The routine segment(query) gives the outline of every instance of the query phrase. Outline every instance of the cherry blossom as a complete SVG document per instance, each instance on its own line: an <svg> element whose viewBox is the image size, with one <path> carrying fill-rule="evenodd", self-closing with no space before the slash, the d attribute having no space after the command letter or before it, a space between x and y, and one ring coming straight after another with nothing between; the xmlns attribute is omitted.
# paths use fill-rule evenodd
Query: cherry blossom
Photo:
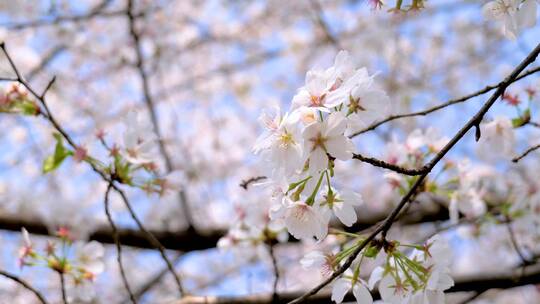
<svg viewBox="0 0 540 304"><path fill-rule="evenodd" d="M286 208L283 216L285 224L289 232L297 239L309 239L314 237L319 240L321 240L325 238L328 232L328 221L324 217L322 213L318 208L299 201L295 202L285 197L286 203Z"/></svg>
<svg viewBox="0 0 540 304"><path fill-rule="evenodd" d="M529 28L534 26L536 22L536 15L537 7L536 0L527 0L523 1L519 0L494 0L484 5L482 9L485 18L496 20L502 23L502 31L504 36L515 41L516 38L523 29Z"/></svg>
<svg viewBox="0 0 540 304"><path fill-rule="evenodd" d="M126 115L124 122L125 130L123 134L123 154L126 159L135 164L141 164L150 163L155 160L156 154L155 150L156 146L155 144L157 140L152 130L152 125L143 115L143 113L132 111Z"/></svg>
<svg viewBox="0 0 540 304"><path fill-rule="evenodd" d="M74 244L74 248L78 267L81 267L85 272L89 272L93 276L100 274L104 271L105 267L103 260L105 250L103 246L99 242L93 241L88 243L78 242Z"/></svg>
<svg viewBox="0 0 540 304"><path fill-rule="evenodd" d="M282 117L278 108L276 116L272 119L265 114L262 115L260 119L266 129L265 133L258 138L253 150L256 153L263 153L263 157L268 159L269 164L278 164L278 168L283 169L286 174L291 174L301 166L303 154L302 145L303 141L297 124L298 116L286 114Z"/></svg>
<svg viewBox="0 0 540 304"><path fill-rule="evenodd" d="M363 202L360 194L349 191L343 191L341 194L333 189L331 191L327 191L323 193L323 200L320 204L323 211L327 209L332 211L334 214L344 225L349 227L355 223L357 219L356 211L355 210L355 206L361 206Z"/></svg>
<svg viewBox="0 0 540 304"><path fill-rule="evenodd" d="M478 143L478 152L480 156L488 159L492 159L498 157L504 157L509 158L513 157L515 142L515 137L512 123L509 118L502 116L498 116L490 122L485 123L481 125L482 135ZM497 147L497 149L493 149L493 147Z"/></svg>
<svg viewBox="0 0 540 304"><path fill-rule="evenodd" d="M306 127L303 132L304 144L304 154L309 161L309 171L315 173L327 168L329 159L327 154L341 160L347 160L352 158L352 152L354 149L352 142L344 134L345 130L347 126L347 122L343 114L336 112L329 115L327 119L322 122L315 122Z"/></svg>

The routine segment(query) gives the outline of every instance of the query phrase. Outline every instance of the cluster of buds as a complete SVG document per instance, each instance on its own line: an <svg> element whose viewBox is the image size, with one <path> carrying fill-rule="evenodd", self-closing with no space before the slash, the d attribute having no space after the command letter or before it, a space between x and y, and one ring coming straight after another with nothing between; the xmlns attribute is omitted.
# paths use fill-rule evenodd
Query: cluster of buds
<svg viewBox="0 0 540 304"><path fill-rule="evenodd" d="M502 98L502 101L506 103L506 104L515 108L517 115L511 120L513 128L519 128L531 123L531 107L532 103L536 97L536 89L532 87L527 87L522 94L520 93L505 93ZM526 102L523 101L526 100Z"/></svg>
<svg viewBox="0 0 540 304"><path fill-rule="evenodd" d="M40 108L36 102L32 99L30 97L27 91L19 85L14 83L8 87L7 91L0 91L0 113L14 113L31 116L35 116L40 114Z"/></svg>
<svg viewBox="0 0 540 304"><path fill-rule="evenodd" d="M58 273L69 276L72 279L75 286L80 285L86 282L94 282L95 276L104 271L104 264L103 260L104 254L104 247L99 243L94 241L87 243L72 240L70 231L65 227L61 227L55 232L60 242L48 241L42 254L36 250L26 229L22 228L23 241L23 245L20 250L19 257L19 263L20 267L29 266L44 266Z"/></svg>

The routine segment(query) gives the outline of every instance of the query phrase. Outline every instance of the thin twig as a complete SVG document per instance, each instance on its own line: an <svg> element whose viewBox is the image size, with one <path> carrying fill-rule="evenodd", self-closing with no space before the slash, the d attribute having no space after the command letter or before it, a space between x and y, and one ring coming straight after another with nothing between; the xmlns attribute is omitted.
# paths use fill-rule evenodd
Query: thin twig
<svg viewBox="0 0 540 304"><path fill-rule="evenodd" d="M274 244L269 243L268 246L269 253L272 261L272 267L274 275L274 278L272 286L272 303L278 303L279 299L278 289L279 277L280 277L277 259L274 248Z"/></svg>
<svg viewBox="0 0 540 304"><path fill-rule="evenodd" d="M65 278L64 274L62 271L58 271L58 272L60 279L60 283L62 298L64 304L68 304L66 289Z"/></svg>
<svg viewBox="0 0 540 304"><path fill-rule="evenodd" d="M184 288L179 274L177 274L175 270L173 265L167 256L165 250L166 250L156 237L145 228L141 221L136 214L129 201L125 193L120 189L116 190L120 195L133 220L136 222L138 228L146 235L148 239L154 247L158 249L170 272L173 276L175 280L177 286L182 296L186 295L186 291Z"/></svg>
<svg viewBox="0 0 540 304"><path fill-rule="evenodd" d="M34 294L39 300L42 304L48 304L48 303L43 295L38 291L34 288L27 282L13 274L0 270L0 275L1 275L11 280L16 282L20 285Z"/></svg>
<svg viewBox="0 0 540 304"><path fill-rule="evenodd" d="M375 129L380 126L391 121L403 118L419 116L424 116L442 109L455 104L464 102L472 98L482 95L491 91L501 86L502 82L495 85L491 85L487 86L480 90L458 98L450 100L446 102L436 106L420 111L404 114L392 115L378 122L376 122L365 128L350 135L350 139L351 138ZM519 76L513 79L511 83L518 81L528 76L540 71L540 67L535 67L537 68L530 69L523 73Z"/></svg>
<svg viewBox="0 0 540 304"><path fill-rule="evenodd" d="M512 162L516 163L518 162L525 157L530 153L540 148L540 143L529 148L521 154L512 159Z"/></svg>
<svg viewBox="0 0 540 304"><path fill-rule="evenodd" d="M267 178L266 176L255 176L257 177L252 177L248 179L242 181L239 185L239 186L245 190L247 190L250 185L250 184L263 180Z"/></svg>
<svg viewBox="0 0 540 304"><path fill-rule="evenodd" d="M166 275L168 271L168 267L166 267L160 271L146 282L147 283L142 284L134 294L134 295L136 299L140 299L145 293L152 289L152 287L161 281L162 278ZM175 265L180 261L182 256L181 254L177 254L173 261Z"/></svg>
<svg viewBox="0 0 540 304"><path fill-rule="evenodd" d="M104 206L106 215L109 223L111 227L113 236L117 251L117 261L119 268L123 284L125 288L128 293L130 300L133 304L137 304L137 301L129 285L125 271L122 261L122 248L121 244L119 240L118 231L116 225L113 220L112 216L110 212L109 195L112 188L112 183L109 183L104 197Z"/></svg>
<svg viewBox="0 0 540 304"><path fill-rule="evenodd" d="M531 261L525 257L519 246L513 229L511 225L511 220L507 215L506 217L506 221L505 225L506 225L513 248L521 260L521 264L523 265L527 265L531 264Z"/></svg>
<svg viewBox="0 0 540 304"><path fill-rule="evenodd" d="M419 177L384 222L380 225L368 236L360 243L358 247L347 259L343 265L333 272L331 276L303 295L288 303L300 303L305 301L311 296L315 294L347 270L362 250L381 232L383 240L401 210L409 201L417 191L424 181L427 176L435 166L465 135L469 130L480 123L484 116L499 97L503 94L505 90L519 75L528 65L535 61L540 51L540 44L538 44L532 52L515 68L511 74L502 81L496 90L481 108L455 135L434 157L427 165L428 170Z"/></svg>
<svg viewBox="0 0 540 304"><path fill-rule="evenodd" d="M423 173L427 172L427 165L419 169L410 169L406 168L386 162L376 158L368 157L358 154L353 154L353 158L370 164L374 166L383 168L391 170L402 174L414 176L423 174Z"/></svg>

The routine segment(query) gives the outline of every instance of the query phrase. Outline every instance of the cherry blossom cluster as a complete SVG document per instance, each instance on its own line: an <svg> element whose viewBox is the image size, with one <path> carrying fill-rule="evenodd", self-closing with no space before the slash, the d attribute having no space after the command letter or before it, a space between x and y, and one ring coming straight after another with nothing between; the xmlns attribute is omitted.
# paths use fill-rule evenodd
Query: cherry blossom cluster
<svg viewBox="0 0 540 304"><path fill-rule="evenodd" d="M254 152L260 155L267 170L274 189L274 203L270 208L270 219L283 222L289 232L298 239L306 239L314 237L321 241L327 235L329 222L333 213L345 226L350 226L356 222L357 218L354 207L362 204L362 199L360 195L349 190L341 190L334 188L331 181L334 176L334 164L336 160L346 161L352 158L355 147L347 135L357 129L385 116L389 106L389 98L374 82L374 76L370 76L365 68L355 69L351 58L346 51L341 51L336 57L333 67L307 71L305 84L292 99L291 109L283 115L278 108L273 115L266 113L261 116L261 121L266 130L259 138L254 147Z"/></svg>
<svg viewBox="0 0 540 304"><path fill-rule="evenodd" d="M59 228L57 233L60 243L48 240L45 248L42 253L39 252L30 238L29 233L23 228L22 230L23 244L19 252L19 266L24 267L43 266L70 278L67 283L71 287L67 289L72 300L89 301L93 298L94 294L93 282L96 276L104 271L105 265L103 260L105 251L104 247L99 243L95 241L87 243L80 241L73 242L68 229L64 228Z"/></svg>
<svg viewBox="0 0 540 304"><path fill-rule="evenodd" d="M160 174L158 169L157 160L159 156L157 149L159 141L153 130L153 126L149 120L143 113L135 111L130 111L124 118L122 124L124 129L121 140L111 145L106 142L106 136L105 132L101 130L97 132L96 136L102 145L109 153L109 155L113 160L112 164L104 167L105 171L110 173L117 180L122 183L145 190L148 193L156 193L160 195L164 195L171 192L180 190L181 186L184 182L184 175L179 171L174 171L164 175Z"/></svg>
<svg viewBox="0 0 540 304"><path fill-rule="evenodd" d="M434 304L445 303L444 290L453 286L454 282L450 275L451 252L447 241L439 235L435 235L422 245L415 245L401 244L396 241L373 241L370 246L363 250L360 257L355 259L352 266L338 279L334 283L332 291L332 300L338 303L342 302L347 292L352 291L357 303L368 304L373 303L373 298L370 292L378 284L378 290L384 302L393 304L404 303L417 303ZM307 269L315 269L321 271L323 276L329 276L360 244L363 239L359 238L353 244L336 254L314 251L307 254L301 261L302 266ZM374 268L367 282L361 277L367 277L365 274L361 276L361 265L366 258L384 260L383 264Z"/></svg>

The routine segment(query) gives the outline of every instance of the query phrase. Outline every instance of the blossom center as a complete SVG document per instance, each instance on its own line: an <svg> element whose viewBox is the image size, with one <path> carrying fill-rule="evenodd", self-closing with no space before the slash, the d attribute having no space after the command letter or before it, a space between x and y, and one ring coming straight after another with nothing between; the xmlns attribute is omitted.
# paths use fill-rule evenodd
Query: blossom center
<svg viewBox="0 0 540 304"><path fill-rule="evenodd" d="M325 97L325 94L319 96L313 95L310 96L310 106L313 107L320 107L324 105L323 101Z"/></svg>
<svg viewBox="0 0 540 304"><path fill-rule="evenodd" d="M289 133L286 131L282 133L281 132L279 139L279 141L283 147L288 147L293 144L295 143L294 139L291 133Z"/></svg>
<svg viewBox="0 0 540 304"><path fill-rule="evenodd" d="M325 137L324 138L320 132L314 137L309 139L312 143L312 151L316 150L317 148L321 148L321 149L326 151L325 143L327 140Z"/></svg>
<svg viewBox="0 0 540 304"><path fill-rule="evenodd" d="M366 109L360 104L361 99L360 97L356 98L353 98L350 94L349 99L349 104L348 109L349 107L349 113L357 113L360 111L366 111Z"/></svg>

